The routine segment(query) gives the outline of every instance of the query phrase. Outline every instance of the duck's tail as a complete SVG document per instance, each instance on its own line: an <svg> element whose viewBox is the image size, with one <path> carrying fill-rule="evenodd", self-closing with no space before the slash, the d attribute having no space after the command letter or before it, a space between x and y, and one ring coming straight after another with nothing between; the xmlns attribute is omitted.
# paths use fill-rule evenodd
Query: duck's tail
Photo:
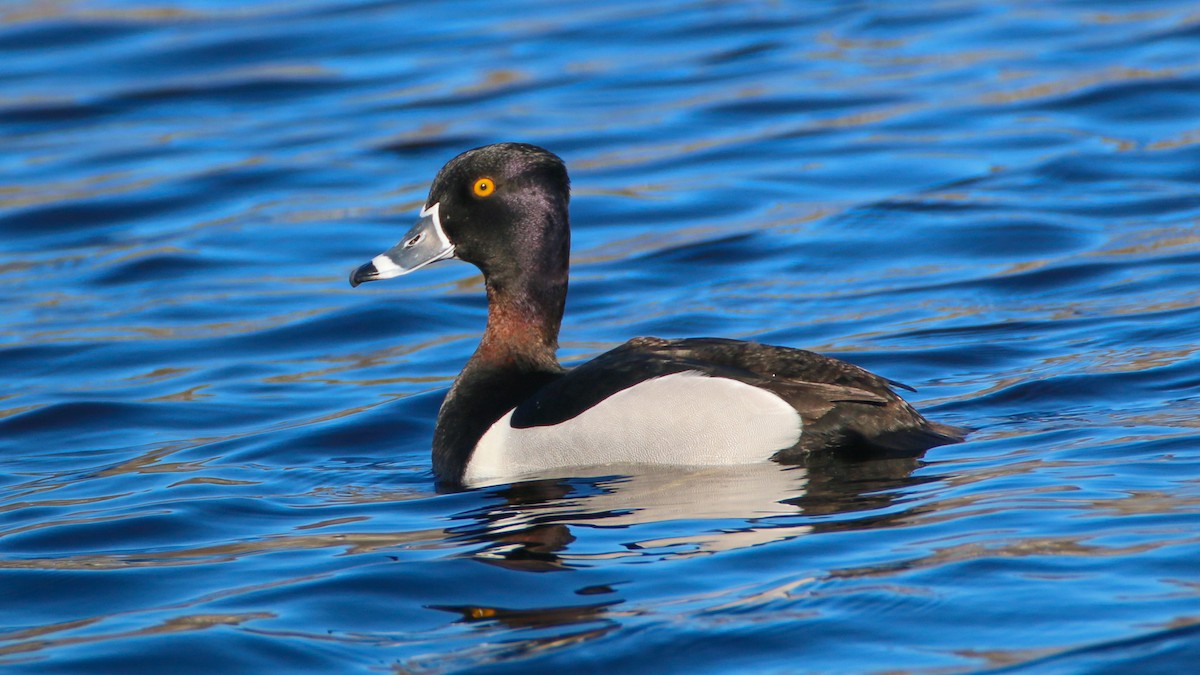
<svg viewBox="0 0 1200 675"><path fill-rule="evenodd" d="M962 442L973 429L924 420L922 425L883 433L871 439L870 444L884 451L886 456L914 456L934 447Z"/></svg>
<svg viewBox="0 0 1200 675"><path fill-rule="evenodd" d="M977 430L969 427L958 426L929 421L927 430L932 434L945 440L937 445L942 445L963 442L969 434Z"/></svg>

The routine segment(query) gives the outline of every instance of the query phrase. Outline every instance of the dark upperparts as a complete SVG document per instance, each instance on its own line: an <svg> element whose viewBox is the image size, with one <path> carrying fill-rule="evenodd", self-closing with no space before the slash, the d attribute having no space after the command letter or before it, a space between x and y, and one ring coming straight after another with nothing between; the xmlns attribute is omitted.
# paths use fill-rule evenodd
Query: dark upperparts
<svg viewBox="0 0 1200 675"><path fill-rule="evenodd" d="M655 377L689 370L744 382L774 393L797 409L804 423L804 440L775 458L792 462L811 452L913 454L933 446L962 440L966 430L928 422L892 391L889 381L849 364L806 351L719 339L662 340L640 337L566 373L554 356L567 293L570 237L569 218L569 178L560 158L536 145L504 143L469 150L449 161L434 178L421 219L397 245L351 273L351 285L401 275L450 256L476 265L484 275L488 299L488 323L479 346L454 383L440 411L433 441L433 468L441 481L459 484L477 442L497 420L513 409L513 427L552 425L574 417L611 394Z"/></svg>

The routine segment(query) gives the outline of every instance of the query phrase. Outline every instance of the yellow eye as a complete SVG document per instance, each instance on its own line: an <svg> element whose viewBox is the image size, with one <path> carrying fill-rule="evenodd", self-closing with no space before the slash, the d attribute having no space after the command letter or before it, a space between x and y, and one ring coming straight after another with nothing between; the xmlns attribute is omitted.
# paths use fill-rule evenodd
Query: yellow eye
<svg viewBox="0 0 1200 675"><path fill-rule="evenodd" d="M488 197L495 191L495 185L493 180L485 177L476 180L473 187L474 194L480 197Z"/></svg>

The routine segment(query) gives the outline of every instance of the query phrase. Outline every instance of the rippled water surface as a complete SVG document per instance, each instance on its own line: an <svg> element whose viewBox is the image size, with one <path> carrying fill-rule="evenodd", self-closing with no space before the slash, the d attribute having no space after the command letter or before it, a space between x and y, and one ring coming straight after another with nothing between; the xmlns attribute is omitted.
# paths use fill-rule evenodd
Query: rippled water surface
<svg viewBox="0 0 1200 675"><path fill-rule="evenodd" d="M1184 672L1200 660L1200 15L1195 2L504 2L140 0L8 0L0 4L0 663L8 673L567 671ZM978 428L967 444L933 449L920 460L790 469L774 465L667 472L621 467L461 492L438 492L428 464L438 404L481 333L485 310L479 273L463 263L442 263L414 276L351 290L346 273L397 240L421 206L433 172L458 151L497 140L535 141L563 155L573 172L574 258L561 358L577 362L636 335L740 337L828 352L919 388L910 398L934 419Z"/></svg>

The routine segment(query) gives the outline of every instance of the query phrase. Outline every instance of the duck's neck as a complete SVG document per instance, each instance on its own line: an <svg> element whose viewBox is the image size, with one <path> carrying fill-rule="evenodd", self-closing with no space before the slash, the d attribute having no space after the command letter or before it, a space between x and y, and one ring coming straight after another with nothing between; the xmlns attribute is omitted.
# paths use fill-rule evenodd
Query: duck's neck
<svg viewBox="0 0 1200 675"><path fill-rule="evenodd" d="M487 281L488 323L479 346L453 384L439 412L433 445L434 469L440 480L452 484L459 483L476 444L490 426L539 389L560 376L563 371L556 358L557 340L565 303L566 273L559 278L543 279L537 284L499 284Z"/></svg>
<svg viewBox="0 0 1200 675"><path fill-rule="evenodd" d="M566 283L565 277L548 286L544 281L539 285L518 282L507 286L487 281L488 315L487 325L479 346L463 373L473 368L525 370L542 366L556 367L557 340L565 305Z"/></svg>

